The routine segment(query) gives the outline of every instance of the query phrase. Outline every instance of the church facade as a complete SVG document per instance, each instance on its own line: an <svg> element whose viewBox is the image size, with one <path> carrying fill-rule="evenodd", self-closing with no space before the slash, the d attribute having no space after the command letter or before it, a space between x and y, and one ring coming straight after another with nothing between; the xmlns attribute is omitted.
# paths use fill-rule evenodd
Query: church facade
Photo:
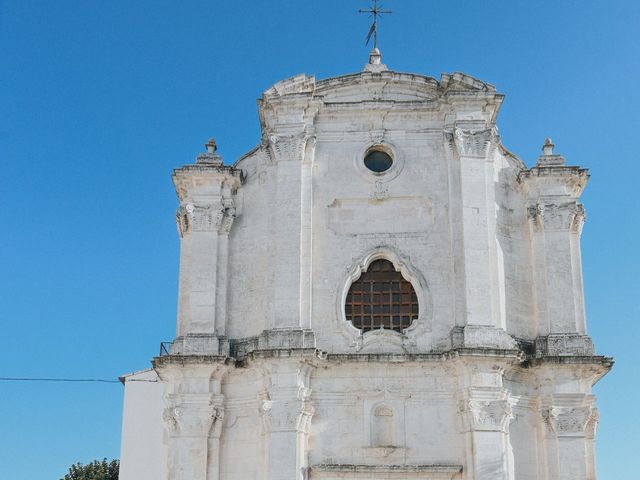
<svg viewBox="0 0 640 480"><path fill-rule="evenodd" d="M304 74L278 83L265 91L259 103L262 142L232 166L224 165L213 140L195 162L174 170L173 179L179 202L176 219L181 242L177 335L153 361L153 369L126 376L121 465L121 480L336 480L340 479L595 480L594 442L598 415L591 387L611 368L612 359L596 355L585 322L580 246L585 211L579 199L589 177L586 169L568 165L548 138L536 163L531 169L502 145L495 125L503 97L493 86L463 74L443 74L439 79L387 70L375 49L363 72L319 81Z"/></svg>

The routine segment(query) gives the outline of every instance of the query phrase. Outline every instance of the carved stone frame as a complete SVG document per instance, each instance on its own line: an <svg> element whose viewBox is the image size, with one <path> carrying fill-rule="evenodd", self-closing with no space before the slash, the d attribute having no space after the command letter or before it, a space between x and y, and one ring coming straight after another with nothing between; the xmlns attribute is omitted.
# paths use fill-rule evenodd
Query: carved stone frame
<svg viewBox="0 0 640 480"><path fill-rule="evenodd" d="M404 167L404 156L400 150L393 144L387 141L381 140L361 146L353 157L354 167L363 178L369 182L374 183L384 183L389 182L394 179L400 174ZM373 150L381 151L388 154L392 160L392 164L390 168L382 172L373 172L366 167L364 161L366 155Z"/></svg>
<svg viewBox="0 0 640 480"><path fill-rule="evenodd" d="M339 331L348 338L352 346L358 351L366 348L368 343L382 343L388 346L388 350L403 353L407 351L405 347L415 344L415 337L425 332L431 331L431 323L433 311L432 300L425 278L410 262L408 257L399 254L390 246L380 246L371 250L348 268L345 276L340 283L337 294L336 315ZM405 279L410 282L416 293L418 304L418 318L406 329L402 333L389 329L372 330L364 333L347 320L345 310L345 303L348 292L351 286L369 267L372 262L383 259L390 261L396 270L400 272Z"/></svg>

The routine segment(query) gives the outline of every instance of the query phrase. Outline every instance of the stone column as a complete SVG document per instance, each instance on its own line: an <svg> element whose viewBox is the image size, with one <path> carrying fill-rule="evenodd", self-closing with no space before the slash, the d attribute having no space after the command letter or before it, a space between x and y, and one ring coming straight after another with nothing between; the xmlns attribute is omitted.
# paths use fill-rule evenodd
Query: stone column
<svg viewBox="0 0 640 480"><path fill-rule="evenodd" d="M265 480L304 480L307 466L309 428L314 409L310 402L309 379L312 367L296 362L280 362L264 366L265 380L270 386L263 394L260 402L266 451L265 466Z"/></svg>
<svg viewBox="0 0 640 480"><path fill-rule="evenodd" d="M181 241L177 337L173 345L171 354L217 354L224 350L219 338L224 336L226 331L227 238L236 215L234 196L242 181L242 173L234 168L222 166L222 157L215 153L215 142L207 143L208 152L198 156L196 165L187 165L174 171L173 180L180 203L176 218Z"/></svg>
<svg viewBox="0 0 640 480"><path fill-rule="evenodd" d="M542 403L541 416L546 428L545 445L549 479L566 480L595 480L596 476L594 458L594 446L595 432L598 420L598 414L596 409L593 405L593 397L589 395L554 395L553 397L544 399Z"/></svg>
<svg viewBox="0 0 640 480"><path fill-rule="evenodd" d="M588 170L577 167L566 166L564 158L553 153L553 145L548 138L535 167L521 173L520 178L528 192L528 215L531 233L534 293L538 320L538 335L545 338L537 347L542 352L554 355L566 353L583 354L593 354L593 347L586 334L580 243L580 237L585 217L584 207L578 200L588 180Z"/></svg>
<svg viewBox="0 0 640 480"><path fill-rule="evenodd" d="M167 435L168 463L167 468L168 480L219 480L219 442L224 414L223 399L220 389L221 379L225 372L224 356L208 363L177 360L178 357L162 357L155 360L155 368L161 380L166 383L165 403L166 407L163 416L165 423Z"/></svg>
<svg viewBox="0 0 640 480"><path fill-rule="evenodd" d="M481 122L468 122L456 121L446 135L453 164L450 169L452 235L454 242L454 256L456 263L457 289L461 300L464 319L457 319L458 329L453 332L453 346L515 348L514 343L504 331L505 325L504 307L502 303L500 268L497 247L496 230L495 175L493 150L498 141L494 125Z"/></svg>

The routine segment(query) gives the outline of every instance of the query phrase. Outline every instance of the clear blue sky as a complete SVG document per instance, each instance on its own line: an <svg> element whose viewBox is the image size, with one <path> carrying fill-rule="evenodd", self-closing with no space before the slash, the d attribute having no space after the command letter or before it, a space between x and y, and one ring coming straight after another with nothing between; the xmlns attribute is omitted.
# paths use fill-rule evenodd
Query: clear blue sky
<svg viewBox="0 0 640 480"><path fill-rule="evenodd" d="M215 136L228 163L259 143L259 127L255 101L272 83L302 72L322 78L361 70L369 52L363 42L368 20L355 12L368 4L365 0L289 1L143 0L0 0L0 155L3 177L0 185L0 314L3 339L0 351L0 376L115 378L126 372L146 368L160 341L173 339L176 309L178 241L174 219L176 202L170 178L172 168L192 161L208 137ZM388 0L395 13L381 21L380 43L384 61L393 69L437 76L442 72L462 71L492 83L507 96L498 122L504 144L531 166L545 137L551 136L569 162L591 168L592 178L583 198L589 217L583 233L584 274L589 327L599 352L616 358L614 370L595 388L602 417L597 441L600 479L636 479L640 429L638 349L639 341L639 196L634 162L638 161L640 58L640 4L637 0L513 1ZM72 462L119 456L122 392L120 384L29 384L0 382L0 478L10 480L58 479Z"/></svg>

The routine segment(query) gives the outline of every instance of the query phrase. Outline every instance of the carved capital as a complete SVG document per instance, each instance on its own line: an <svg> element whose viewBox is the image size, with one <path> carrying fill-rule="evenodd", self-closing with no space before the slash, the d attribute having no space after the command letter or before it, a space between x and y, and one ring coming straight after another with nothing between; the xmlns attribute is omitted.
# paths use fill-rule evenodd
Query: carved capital
<svg viewBox="0 0 640 480"><path fill-rule="evenodd" d="M296 376L296 386L288 390L265 391L259 397L259 410L262 420L264 433L292 431L304 433L308 433L311 420L315 410L310 400L312 390L308 387L312 369L310 365L303 364L294 372Z"/></svg>
<svg viewBox="0 0 640 480"><path fill-rule="evenodd" d="M490 148L497 138L497 130L493 127L480 130L466 130L456 127L451 131L445 133L446 137L451 147L454 147L460 156L487 157L489 153Z"/></svg>
<svg viewBox="0 0 640 480"><path fill-rule="evenodd" d="M221 202L213 204L198 204L191 202L187 202L180 206L176 213L176 221L179 235L182 238L193 232L218 232L224 234L228 234L235 219L236 215L236 210L231 200L228 206Z"/></svg>
<svg viewBox="0 0 640 480"><path fill-rule="evenodd" d="M290 161L302 161L303 158L304 148L307 138L306 133L295 134L297 135L283 136L268 133L263 141L268 145L268 151L273 162Z"/></svg>
<svg viewBox="0 0 640 480"><path fill-rule="evenodd" d="M485 401L478 401L472 400L468 402L468 409L469 410L473 430L505 431L512 416L512 410L507 400Z"/></svg>
<svg viewBox="0 0 640 480"><path fill-rule="evenodd" d="M527 209L527 214L530 221L538 228L542 227L546 230L551 231L572 231L580 234L586 217L584 206L576 202L569 202L567 203L538 203L530 205Z"/></svg>
<svg viewBox="0 0 640 480"><path fill-rule="evenodd" d="M549 433L559 436L594 436L599 416L597 410L591 406L569 407L553 406L543 408L541 414Z"/></svg>
<svg viewBox="0 0 640 480"><path fill-rule="evenodd" d="M217 438L220 436L224 414L222 406L204 405L178 404L179 405L166 407L163 412L163 419L170 434L181 436L196 437L203 437L212 436Z"/></svg>

